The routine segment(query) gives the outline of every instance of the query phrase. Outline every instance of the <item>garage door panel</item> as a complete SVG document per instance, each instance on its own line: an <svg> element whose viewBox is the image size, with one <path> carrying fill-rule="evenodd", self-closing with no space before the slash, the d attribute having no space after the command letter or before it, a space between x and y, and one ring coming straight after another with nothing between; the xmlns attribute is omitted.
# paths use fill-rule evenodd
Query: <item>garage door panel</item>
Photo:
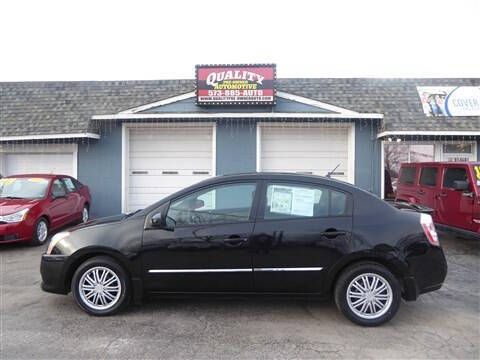
<svg viewBox="0 0 480 360"><path fill-rule="evenodd" d="M135 193L136 188L153 188L151 187L160 188L170 188L178 190L182 188L203 180L210 176L170 176L166 175L160 176L149 176L135 175L130 177L130 186L131 190L130 193Z"/></svg>
<svg viewBox="0 0 480 360"><path fill-rule="evenodd" d="M130 149L131 153L140 152L176 152L174 151L180 152L197 150L202 151L211 151L211 137L203 139L200 141L194 141L182 142L182 139L176 140L168 139L163 137L156 140L146 140L143 142L140 140L131 142Z"/></svg>
<svg viewBox="0 0 480 360"><path fill-rule="evenodd" d="M262 171L288 172L299 173L309 173L315 175L325 176L330 172L340 163L333 177L344 181L348 181L348 128L330 128L326 126L311 126L299 124L295 127L291 125L286 127L278 126L261 126L261 143L260 165Z"/></svg>
<svg viewBox="0 0 480 360"><path fill-rule="evenodd" d="M42 153L38 154L32 153L24 153L14 154L7 153L5 156L5 174L1 174L5 176L24 174L40 173L45 174L61 174L74 176L74 168L73 153L58 154L54 153Z"/></svg>
<svg viewBox="0 0 480 360"><path fill-rule="evenodd" d="M127 198L128 211L134 211L149 205L183 188L203 180L213 175L212 168L212 126L199 125L198 127L182 127L174 128L161 126L157 128L131 128L129 132L129 192Z"/></svg>
<svg viewBox="0 0 480 360"><path fill-rule="evenodd" d="M133 158L131 166L130 165L131 170L143 170L147 171L154 170L177 170L181 169L186 170L190 169L192 170L209 170L211 167L211 156L203 158L202 157L188 158L163 158L159 157L153 158ZM194 160L195 164L191 164Z"/></svg>

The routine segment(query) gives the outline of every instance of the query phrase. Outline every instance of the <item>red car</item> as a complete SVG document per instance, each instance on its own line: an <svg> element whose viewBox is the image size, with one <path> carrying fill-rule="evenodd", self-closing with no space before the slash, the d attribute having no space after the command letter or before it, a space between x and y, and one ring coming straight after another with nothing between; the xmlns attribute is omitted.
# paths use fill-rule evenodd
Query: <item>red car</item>
<svg viewBox="0 0 480 360"><path fill-rule="evenodd" d="M0 179L0 243L30 242L34 245L44 244L50 232L68 224L79 221L86 222L89 218L89 210L91 202L89 188L72 177L63 175L46 175L34 174L32 175L17 175Z"/></svg>
<svg viewBox="0 0 480 360"><path fill-rule="evenodd" d="M434 210L432 215L434 222L441 225L445 228L457 231L480 238L480 162L426 162L424 163L406 163L401 165L396 197L396 200L428 206Z"/></svg>

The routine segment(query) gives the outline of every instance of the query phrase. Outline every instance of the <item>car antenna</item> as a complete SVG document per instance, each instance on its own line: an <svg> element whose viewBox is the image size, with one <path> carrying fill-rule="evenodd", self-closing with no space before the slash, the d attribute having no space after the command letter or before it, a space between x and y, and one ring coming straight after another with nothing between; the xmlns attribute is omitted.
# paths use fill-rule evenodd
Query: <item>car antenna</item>
<svg viewBox="0 0 480 360"><path fill-rule="evenodd" d="M335 171L341 164L340 162L332 171L327 173L326 177L330 178L331 176Z"/></svg>

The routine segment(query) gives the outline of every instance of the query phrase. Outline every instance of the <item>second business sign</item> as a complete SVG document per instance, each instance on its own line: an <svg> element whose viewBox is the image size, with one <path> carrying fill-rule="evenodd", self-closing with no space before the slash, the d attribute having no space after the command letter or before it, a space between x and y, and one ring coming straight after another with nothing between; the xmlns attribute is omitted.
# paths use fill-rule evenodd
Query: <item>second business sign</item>
<svg viewBox="0 0 480 360"><path fill-rule="evenodd" d="M276 68L274 64L260 65L196 65L196 92L198 105L225 105L250 104L275 105L275 88Z"/></svg>

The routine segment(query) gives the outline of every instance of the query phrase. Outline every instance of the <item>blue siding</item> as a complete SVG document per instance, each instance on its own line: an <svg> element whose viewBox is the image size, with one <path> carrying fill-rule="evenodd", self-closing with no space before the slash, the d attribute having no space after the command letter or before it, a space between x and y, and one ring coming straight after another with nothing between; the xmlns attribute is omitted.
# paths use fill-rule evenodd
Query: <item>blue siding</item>
<svg viewBox="0 0 480 360"><path fill-rule="evenodd" d="M91 140L79 143L78 152L78 177L81 182L89 186L92 197L91 213L92 217L106 216L121 213L121 155L122 143L121 124L110 123L104 125L101 129L101 138L98 140Z"/></svg>
<svg viewBox="0 0 480 360"><path fill-rule="evenodd" d="M101 139L79 142L78 161L78 179L90 187L93 201L91 211L93 217L105 216L121 213L121 173L122 169L121 156L122 143L121 124L112 122L103 125L101 129ZM246 172L252 172L256 170L256 121L238 120L218 120L216 132L216 175ZM375 194L380 195L380 169L381 143L376 138L377 123L373 121L358 121L355 126L355 184L360 187Z"/></svg>
<svg viewBox="0 0 480 360"><path fill-rule="evenodd" d="M252 172L256 170L256 122L245 120L221 120L217 121L216 138L216 174L220 175L245 172Z"/></svg>
<svg viewBox="0 0 480 360"><path fill-rule="evenodd" d="M360 121L355 123L355 185L363 189L376 194L380 196L381 186L380 187L381 178L380 174L381 148L381 142L376 138L377 132L377 125L375 121Z"/></svg>

